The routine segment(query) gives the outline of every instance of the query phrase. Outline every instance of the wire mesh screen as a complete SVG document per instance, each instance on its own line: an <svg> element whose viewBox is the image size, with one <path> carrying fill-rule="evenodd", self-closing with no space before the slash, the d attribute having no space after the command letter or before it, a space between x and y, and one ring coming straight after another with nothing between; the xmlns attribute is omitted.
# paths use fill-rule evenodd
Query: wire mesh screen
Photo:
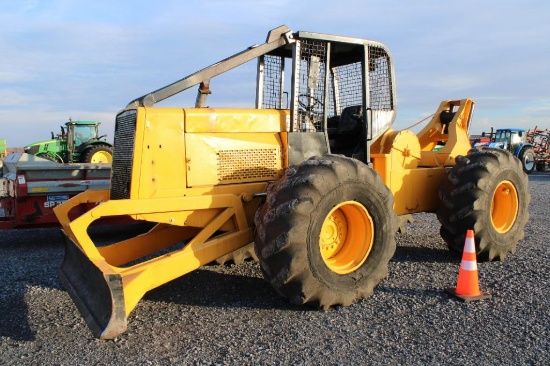
<svg viewBox="0 0 550 366"><path fill-rule="evenodd" d="M390 127L395 116L393 93L393 84L391 68L391 62L387 53L383 48L372 45L368 47L369 61L369 97L370 101L369 106L372 110L372 126L371 136L374 140Z"/></svg>
<svg viewBox="0 0 550 366"><path fill-rule="evenodd" d="M350 64L336 67L332 69L332 76L330 80L329 107L328 116L329 118L341 114L343 109L350 106L362 106L362 93L363 89L362 68L361 62L357 62Z"/></svg>
<svg viewBox="0 0 550 366"><path fill-rule="evenodd" d="M324 121L323 117L325 100L325 82L326 68L327 42L306 39L299 42L299 58L296 65L296 72L297 78L295 86L294 117L294 121L298 123L294 126L297 130L305 132L324 131Z"/></svg>
<svg viewBox="0 0 550 366"><path fill-rule="evenodd" d="M392 84L391 73L388 56L385 50L381 47L369 46L368 50L369 54L369 77L370 107L374 110L393 110Z"/></svg>
<svg viewBox="0 0 550 366"><path fill-rule="evenodd" d="M370 137L375 138L385 131L392 123L395 113L391 60L385 49L377 45L368 45L368 66L364 66L362 58L357 57L346 64L342 64L343 59L336 60L340 53L331 51L334 64L338 65L330 69L329 84L326 83L328 42L309 39L302 39L295 44L296 49L293 74L294 79L292 109L293 131L314 132L324 132L325 108L326 107L328 125L333 127L346 108L356 114L364 116L363 95L365 89L363 73L367 67L369 93L368 97L369 119L371 128ZM285 85L284 87L285 57L265 54L261 62L262 79L260 108L273 109L289 108L284 105ZM326 94L325 86L329 88Z"/></svg>
<svg viewBox="0 0 550 366"><path fill-rule="evenodd" d="M284 60L282 57L269 55L264 55L264 62L262 104L262 108L269 109L281 109L283 101L283 87L282 82L284 66Z"/></svg>

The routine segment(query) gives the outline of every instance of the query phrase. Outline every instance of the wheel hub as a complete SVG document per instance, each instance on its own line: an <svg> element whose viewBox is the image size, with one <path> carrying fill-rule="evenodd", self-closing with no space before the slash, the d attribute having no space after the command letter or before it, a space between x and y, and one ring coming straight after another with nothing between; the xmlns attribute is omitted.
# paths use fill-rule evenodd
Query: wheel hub
<svg viewBox="0 0 550 366"><path fill-rule="evenodd" d="M491 207L491 220L494 227L497 232L502 233L509 231L515 222L518 214L519 201L517 191L514 185L510 181L506 180L499 183L494 192Z"/></svg>
<svg viewBox="0 0 550 366"><path fill-rule="evenodd" d="M107 152L99 151L95 153L94 153L91 159L91 163L105 164L113 162L112 161L111 155Z"/></svg>
<svg viewBox="0 0 550 366"><path fill-rule="evenodd" d="M346 220L341 210L337 210L327 217L323 225L321 233L321 249L323 256L329 258L334 256L341 249L347 234L347 227Z"/></svg>
<svg viewBox="0 0 550 366"><path fill-rule="evenodd" d="M526 154L524 158L524 165L526 169L530 171L533 170L533 169L535 165L535 160L533 155L531 154Z"/></svg>
<svg viewBox="0 0 550 366"><path fill-rule="evenodd" d="M374 237L374 229L372 219L364 206L354 201L347 201L338 205L329 212L324 221L321 230L319 240L320 251L324 262L330 270L339 274L345 274L353 272L361 266L367 258L371 250Z"/></svg>

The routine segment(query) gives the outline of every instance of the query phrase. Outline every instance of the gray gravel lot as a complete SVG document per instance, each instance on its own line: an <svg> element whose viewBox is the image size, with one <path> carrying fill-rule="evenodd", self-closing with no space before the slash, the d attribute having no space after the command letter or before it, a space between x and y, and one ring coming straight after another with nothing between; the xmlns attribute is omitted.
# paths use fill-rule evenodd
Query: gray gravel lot
<svg viewBox="0 0 550 366"><path fill-rule="evenodd" d="M480 302L464 303L447 296L442 289L455 285L461 258L449 252L439 235L439 225L434 214L418 214L405 234L398 234L396 255L390 263L390 276L378 285L373 296L346 308L339 307L326 312L294 306L278 296L263 279L257 263L249 262L239 266L207 266L148 293L130 316L128 331L114 340L104 341L94 339L73 303L61 286L56 274L63 257L63 236L57 228L0 231L0 365L177 364L209 365L214 364L250 365L254 364L299 365L401 364L414 365L438 364L485 365L550 365L550 254L549 237L550 172L535 172L530 176L531 206L525 239L520 242L518 251L503 262L479 263L479 279L482 290L490 292L494 298Z"/></svg>

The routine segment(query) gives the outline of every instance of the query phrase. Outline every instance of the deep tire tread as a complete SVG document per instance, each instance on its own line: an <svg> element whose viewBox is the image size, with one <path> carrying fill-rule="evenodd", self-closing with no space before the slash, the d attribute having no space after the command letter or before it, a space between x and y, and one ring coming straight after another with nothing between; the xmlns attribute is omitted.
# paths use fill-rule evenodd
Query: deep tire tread
<svg viewBox="0 0 550 366"><path fill-rule="evenodd" d="M393 209L393 196L376 172L359 161L338 155L326 155L320 158L313 158L303 162L298 166L289 168L281 179L268 187L266 200L255 215L256 231L255 249L265 278L280 294L296 304L305 304L326 309L334 305L349 305L358 299L372 294L373 287L388 274L387 264L395 252L395 233L397 229L397 217ZM369 269L368 276L354 274L342 275L340 279L346 286L332 285L332 279L325 279L319 274L306 244L310 240L308 233L313 224L312 217L323 198L346 184L356 187L360 185L371 192L387 214L383 223L376 222L381 231L380 235L384 237L382 249L377 249L377 259L372 259L370 265L377 268Z"/></svg>
<svg viewBox="0 0 550 366"><path fill-rule="evenodd" d="M456 166L449 170L447 176L450 184L441 188L440 195L442 204L437 213L438 218L441 224L440 234L451 249L462 253L465 240L466 230L474 229L478 260L504 260L509 253L515 253L517 242L524 238L524 228L529 217L528 208L530 197L528 190L528 179L519 160L507 151L498 149L471 150L466 157L458 157ZM491 203L493 192L498 183L504 180L510 180L517 189L519 204L518 213L515 224L505 233L498 233L494 228L490 217Z"/></svg>

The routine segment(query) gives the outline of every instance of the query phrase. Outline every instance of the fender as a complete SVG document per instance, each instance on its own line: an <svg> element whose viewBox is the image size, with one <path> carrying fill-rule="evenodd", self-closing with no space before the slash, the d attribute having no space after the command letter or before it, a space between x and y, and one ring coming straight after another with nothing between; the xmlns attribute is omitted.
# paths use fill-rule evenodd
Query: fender
<svg viewBox="0 0 550 366"><path fill-rule="evenodd" d="M529 143L522 143L517 147L513 153L514 156L518 157L520 152L524 149L522 148L533 148L533 145Z"/></svg>
<svg viewBox="0 0 550 366"><path fill-rule="evenodd" d="M111 143L110 145L108 142L101 140L94 140L92 141L88 141L88 142L81 145L77 148L75 152L80 153L81 153L89 148L93 146L102 145L103 145L111 147Z"/></svg>

